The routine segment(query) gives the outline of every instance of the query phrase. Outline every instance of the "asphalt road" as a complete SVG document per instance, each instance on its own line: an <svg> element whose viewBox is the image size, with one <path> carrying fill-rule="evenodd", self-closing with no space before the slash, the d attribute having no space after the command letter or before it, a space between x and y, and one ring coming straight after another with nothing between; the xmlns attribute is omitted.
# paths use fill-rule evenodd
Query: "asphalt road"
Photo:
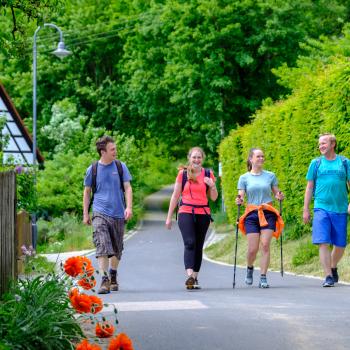
<svg viewBox="0 0 350 350"><path fill-rule="evenodd" d="M115 304L118 310L118 332L125 332L132 338L136 350L178 350L182 349L209 350L284 349L350 349L350 286L339 284L334 288L321 288L321 280L290 275L286 275L282 278L279 273L269 273L268 278L271 288L262 290L257 287L259 273L255 272L253 286L249 287L244 284L244 269L237 269L236 288L232 289L233 268L204 261L199 278L202 290L188 291L184 289L185 274L183 266L183 246L181 236L176 223L171 231L166 230L164 225L165 215L158 211L148 213L140 230L125 242L125 248L119 271L120 291L112 293L103 297L105 302ZM157 210L165 196L170 196L170 189L166 189L148 199L148 207L153 210ZM107 316L111 308L106 308L105 312Z"/></svg>

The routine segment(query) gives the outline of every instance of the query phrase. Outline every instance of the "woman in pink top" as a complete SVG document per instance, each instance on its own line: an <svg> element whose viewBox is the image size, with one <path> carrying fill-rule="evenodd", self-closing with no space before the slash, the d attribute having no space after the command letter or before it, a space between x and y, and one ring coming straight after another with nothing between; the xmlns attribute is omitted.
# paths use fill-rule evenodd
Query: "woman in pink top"
<svg viewBox="0 0 350 350"><path fill-rule="evenodd" d="M174 191L171 198L166 223L166 227L171 230L173 213L177 205L181 195L181 199L178 218L178 223L184 242L184 262L187 275L187 279L185 283L187 289L196 289L200 288L198 282L198 274L201 266L203 251L204 240L211 220L209 204L208 203L208 197L214 201L218 198L218 193L215 184L215 178L212 171L203 168L202 165L205 156L203 150L199 147L193 147L188 154L188 165L180 168L175 184Z"/></svg>

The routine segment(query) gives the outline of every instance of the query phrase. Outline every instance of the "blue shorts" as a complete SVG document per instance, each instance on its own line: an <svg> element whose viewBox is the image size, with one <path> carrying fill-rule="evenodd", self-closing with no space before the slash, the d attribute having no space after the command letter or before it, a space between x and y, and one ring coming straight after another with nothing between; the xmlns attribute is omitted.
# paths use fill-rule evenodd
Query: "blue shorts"
<svg viewBox="0 0 350 350"><path fill-rule="evenodd" d="M313 244L330 244L334 245L338 247L345 247L347 243L347 213L336 213L327 211L323 209L314 209L314 213L312 229L312 240Z"/></svg>
<svg viewBox="0 0 350 350"><path fill-rule="evenodd" d="M259 211L255 210L250 213L249 213L245 219L244 223L245 231L246 229L246 234L253 233L259 233L262 231L260 230L269 229L275 231L276 227L276 221L277 219L276 214L270 211L264 210L264 215L268 224L269 225L261 227L259 223L258 212Z"/></svg>

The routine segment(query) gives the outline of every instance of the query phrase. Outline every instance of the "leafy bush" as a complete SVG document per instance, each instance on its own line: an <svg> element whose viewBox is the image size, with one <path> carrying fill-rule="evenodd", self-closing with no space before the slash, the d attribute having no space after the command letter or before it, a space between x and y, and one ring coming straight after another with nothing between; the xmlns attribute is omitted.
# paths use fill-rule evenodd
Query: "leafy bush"
<svg viewBox="0 0 350 350"><path fill-rule="evenodd" d="M0 348L19 349L33 350L44 349L74 349L72 342L80 339L83 335L81 329L74 316L74 309L70 308L70 303L67 294L67 281L55 275L49 275L45 276L39 276L33 279L29 279L19 280L18 283L14 284L11 290L3 296L0 302Z"/></svg>
<svg viewBox="0 0 350 350"><path fill-rule="evenodd" d="M313 244L309 241L305 243L300 243L300 244L295 253L295 254L292 259L292 264L294 267L307 264L313 257L318 256L318 246Z"/></svg>
<svg viewBox="0 0 350 350"><path fill-rule="evenodd" d="M62 217L54 218L50 221L42 219L38 220L38 242L37 251L41 253L47 253L62 252L76 250L81 250L93 248L92 239L92 228L82 224L81 218L72 214L64 213Z"/></svg>
<svg viewBox="0 0 350 350"><path fill-rule="evenodd" d="M350 118L350 87L349 83L350 75L350 63L347 56L340 54L327 59L323 57L330 54L326 52L318 53L319 56L301 60L298 68L291 69L284 67L277 72L286 86L293 88L293 92L287 99L273 104L267 100L261 110L254 115L252 123L232 131L221 143L219 151L223 169L223 187L229 219L233 223L235 219L236 206L234 202L239 175L246 172L245 163L250 147L259 147L263 149L266 157L266 169L275 172L279 181L279 186L286 196L284 215L285 221L300 225L295 227L301 228L301 219L304 194L306 183L305 176L311 159L318 156L317 142L319 134L326 131L334 133L337 137L338 143L338 151L346 156L350 156L350 131L348 125ZM344 32L345 38L332 46L344 46L343 51L350 50L350 29ZM297 233L292 235L298 237Z"/></svg>

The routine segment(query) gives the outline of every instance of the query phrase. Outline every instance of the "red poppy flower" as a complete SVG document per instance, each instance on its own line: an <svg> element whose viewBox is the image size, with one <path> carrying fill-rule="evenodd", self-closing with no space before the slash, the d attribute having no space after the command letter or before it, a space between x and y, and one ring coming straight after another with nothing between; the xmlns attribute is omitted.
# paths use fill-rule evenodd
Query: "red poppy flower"
<svg viewBox="0 0 350 350"><path fill-rule="evenodd" d="M81 258L79 257L72 257L68 259L67 259L64 265L64 269L67 274L73 277L75 277L83 272L82 267L83 269L83 262Z"/></svg>
<svg viewBox="0 0 350 350"><path fill-rule="evenodd" d="M90 296L89 296L91 303L91 311L94 315L95 314L101 311L103 307L103 303L102 301L99 297L92 295Z"/></svg>
<svg viewBox="0 0 350 350"><path fill-rule="evenodd" d="M105 321L101 323L97 323L95 329L96 336L100 338L107 338L112 337L115 329L113 325L109 322L107 321Z"/></svg>
<svg viewBox="0 0 350 350"><path fill-rule="evenodd" d="M70 291L69 296L71 303L75 310L79 313L87 313L91 312L92 308L92 301L89 296L83 293L79 293L77 289L74 289Z"/></svg>
<svg viewBox="0 0 350 350"><path fill-rule="evenodd" d="M88 339L84 339L76 346L76 350L101 350L103 349L99 346L95 344L91 344L86 340Z"/></svg>
<svg viewBox="0 0 350 350"><path fill-rule="evenodd" d="M81 258L82 263L83 267L82 266L83 273L87 276L92 276L94 272L94 268L93 267L90 259L84 256L79 257Z"/></svg>
<svg viewBox="0 0 350 350"><path fill-rule="evenodd" d="M92 276L90 277L85 277L81 279L78 281L78 285L82 287L83 289L88 290L96 286L96 279Z"/></svg>
<svg viewBox="0 0 350 350"><path fill-rule="evenodd" d="M110 344L109 342L108 350L134 350L131 339L124 333L120 333L119 335L111 339Z"/></svg>

